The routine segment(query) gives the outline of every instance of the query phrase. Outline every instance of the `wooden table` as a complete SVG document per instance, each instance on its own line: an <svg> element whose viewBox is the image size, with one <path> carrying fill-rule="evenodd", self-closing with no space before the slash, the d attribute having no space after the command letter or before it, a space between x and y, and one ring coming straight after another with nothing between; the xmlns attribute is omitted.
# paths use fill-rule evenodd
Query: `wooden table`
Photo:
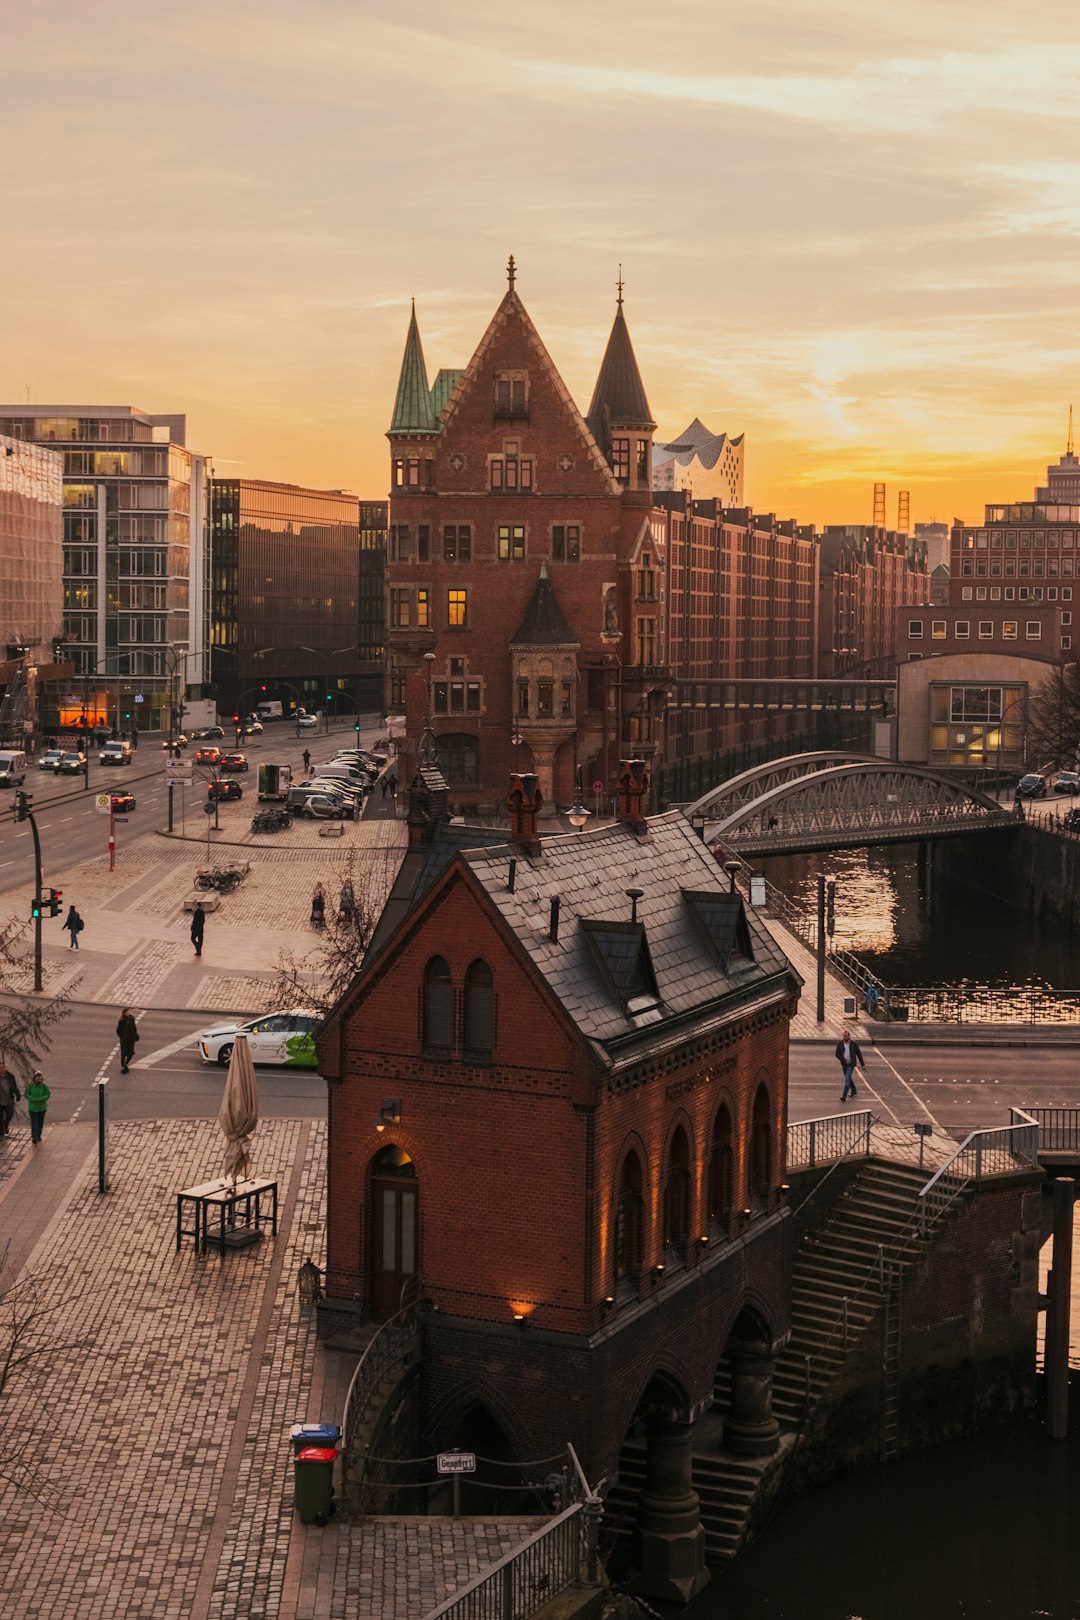
<svg viewBox="0 0 1080 1620"><path fill-rule="evenodd" d="M270 1225L273 1235L277 1236L278 1214L278 1183L272 1180L248 1178L237 1181L219 1180L182 1190L177 1193L176 1248L180 1249L184 1237L192 1237L196 1253L205 1253L211 1240L218 1244L220 1254L224 1255L230 1234L240 1231L251 1234L249 1241L258 1236L263 1225ZM270 1212L264 1212L263 1200L269 1196ZM211 1222L216 1213L217 1229L211 1232ZM184 1225L189 1212L194 1224Z"/></svg>

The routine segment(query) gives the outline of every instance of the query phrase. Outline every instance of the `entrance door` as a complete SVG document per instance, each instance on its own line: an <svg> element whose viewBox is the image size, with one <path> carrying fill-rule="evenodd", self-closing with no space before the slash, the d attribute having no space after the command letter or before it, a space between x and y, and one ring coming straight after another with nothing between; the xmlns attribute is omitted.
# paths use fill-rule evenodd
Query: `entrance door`
<svg viewBox="0 0 1080 1620"><path fill-rule="evenodd" d="M375 1174L372 1179L372 1316L377 1321L386 1320L400 1310L402 1290L406 1282L416 1273L418 1256L418 1190L415 1178L401 1175L387 1176Z"/></svg>

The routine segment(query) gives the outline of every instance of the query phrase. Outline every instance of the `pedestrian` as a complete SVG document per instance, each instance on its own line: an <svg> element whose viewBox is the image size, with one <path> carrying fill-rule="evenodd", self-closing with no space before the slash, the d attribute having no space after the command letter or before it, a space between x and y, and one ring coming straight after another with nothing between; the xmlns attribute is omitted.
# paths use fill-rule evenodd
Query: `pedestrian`
<svg viewBox="0 0 1080 1620"><path fill-rule="evenodd" d="M0 1138L8 1135L16 1104L21 1098L15 1075L7 1068L2 1056L0 1056Z"/></svg>
<svg viewBox="0 0 1080 1620"><path fill-rule="evenodd" d="M129 1069L139 1037L136 1021L130 1008L124 1007L116 1027L121 1061L121 1073L126 1074Z"/></svg>
<svg viewBox="0 0 1080 1620"><path fill-rule="evenodd" d="M841 1100L843 1104L848 1097L857 1095L853 1077L856 1065L866 1073L862 1052L858 1042L852 1039L850 1031L845 1028L835 1048L835 1056L841 1065L844 1076L844 1084Z"/></svg>
<svg viewBox="0 0 1080 1620"><path fill-rule="evenodd" d="M391 773L388 780L389 791L391 798L396 798L398 784L397 779L395 774Z"/></svg>
<svg viewBox="0 0 1080 1620"><path fill-rule="evenodd" d="M388 785L388 780L385 775L381 780L381 794L384 801L386 800Z"/></svg>
<svg viewBox="0 0 1080 1620"><path fill-rule="evenodd" d="M866 994L866 1008L868 1013L871 1017L876 1016L879 1003L879 993L875 984L872 981L867 983Z"/></svg>
<svg viewBox="0 0 1080 1620"><path fill-rule="evenodd" d="M351 882L347 878L343 883L340 893L338 907L340 918L344 921L351 921L355 911L355 897Z"/></svg>
<svg viewBox="0 0 1080 1620"><path fill-rule="evenodd" d="M69 932L70 940L69 949L79 951L79 935L84 927L84 922L73 903L62 926Z"/></svg>
<svg viewBox="0 0 1080 1620"><path fill-rule="evenodd" d="M317 883L312 897L310 922L312 927L321 930L325 921L325 892L321 883Z"/></svg>
<svg viewBox="0 0 1080 1620"><path fill-rule="evenodd" d="M194 949L196 957L201 957L205 924L205 914L201 902L196 902L193 911L190 932L190 936Z"/></svg>
<svg viewBox="0 0 1080 1620"><path fill-rule="evenodd" d="M305 748L302 755L303 765L306 774L310 770L311 760L310 750Z"/></svg>
<svg viewBox="0 0 1080 1620"><path fill-rule="evenodd" d="M51 1094L40 1070L34 1072L26 1087L25 1096L30 1119L32 1144L40 1143L47 1106Z"/></svg>

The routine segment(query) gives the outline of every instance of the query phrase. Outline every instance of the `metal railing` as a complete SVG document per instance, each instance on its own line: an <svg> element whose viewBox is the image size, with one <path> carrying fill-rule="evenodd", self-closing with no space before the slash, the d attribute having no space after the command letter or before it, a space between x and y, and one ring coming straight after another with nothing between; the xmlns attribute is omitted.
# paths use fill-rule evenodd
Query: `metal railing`
<svg viewBox="0 0 1080 1620"><path fill-rule="evenodd" d="M810 1169L842 1160L858 1149L869 1156L872 1119L870 1109L852 1113L829 1116L811 1120L789 1123L786 1131L787 1173Z"/></svg>
<svg viewBox="0 0 1080 1620"><path fill-rule="evenodd" d="M418 1277L408 1280L402 1291L402 1308L392 1317L382 1324L366 1347L355 1370L346 1396L342 1420L343 1462L346 1479L357 1460L357 1443L360 1430L373 1406L375 1397L384 1380L414 1359L419 1347L418 1305L420 1296L420 1283Z"/></svg>
<svg viewBox="0 0 1080 1620"><path fill-rule="evenodd" d="M947 1210L971 1183L977 1183L989 1177L1035 1166L1038 1162L1039 1125L1026 1111L1014 1107L1010 1110L1011 1126L973 1131L918 1194L918 1220L920 1237L926 1238Z"/></svg>
<svg viewBox="0 0 1080 1620"><path fill-rule="evenodd" d="M574 1502L536 1533L457 1592L451 1599L424 1615L424 1620L527 1620L559 1593L582 1580L583 1525L585 1510L583 1502Z"/></svg>
<svg viewBox="0 0 1080 1620"><path fill-rule="evenodd" d="M1080 1151L1080 1107L1028 1107L1023 1111L1039 1125L1039 1150L1047 1152L1063 1152Z"/></svg>

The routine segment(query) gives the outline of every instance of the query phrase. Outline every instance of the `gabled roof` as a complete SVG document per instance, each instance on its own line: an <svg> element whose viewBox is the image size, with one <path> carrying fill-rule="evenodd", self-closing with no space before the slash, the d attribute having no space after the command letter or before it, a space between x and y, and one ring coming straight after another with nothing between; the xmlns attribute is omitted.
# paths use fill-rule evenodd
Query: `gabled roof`
<svg viewBox="0 0 1080 1620"><path fill-rule="evenodd" d="M509 642L509 647L561 647L577 649L580 643L563 615L544 561L541 565L540 575L526 609L522 624Z"/></svg>
<svg viewBox="0 0 1080 1620"><path fill-rule="evenodd" d="M505 846L506 834L505 829L447 824L440 827L428 843L407 849L364 956L360 977L364 977L386 945L409 914L462 851L490 845Z"/></svg>
<svg viewBox="0 0 1080 1620"><path fill-rule="evenodd" d="M426 366L413 302L393 414L388 434L410 433L437 434L438 424L427 380Z"/></svg>
<svg viewBox="0 0 1080 1620"><path fill-rule="evenodd" d="M753 951L742 898L738 893L691 890L683 889L683 896L695 920L716 954L718 960L727 968L733 956L753 957Z"/></svg>
<svg viewBox="0 0 1080 1620"><path fill-rule="evenodd" d="M637 1018L650 1011L658 1018L660 997L643 924L635 922L582 919L580 924L596 964L615 997Z"/></svg>
<svg viewBox="0 0 1080 1620"><path fill-rule="evenodd" d="M655 428L624 317L620 294L615 318L586 420L598 444L606 451L610 448L611 431L612 427L628 427L649 430Z"/></svg>

